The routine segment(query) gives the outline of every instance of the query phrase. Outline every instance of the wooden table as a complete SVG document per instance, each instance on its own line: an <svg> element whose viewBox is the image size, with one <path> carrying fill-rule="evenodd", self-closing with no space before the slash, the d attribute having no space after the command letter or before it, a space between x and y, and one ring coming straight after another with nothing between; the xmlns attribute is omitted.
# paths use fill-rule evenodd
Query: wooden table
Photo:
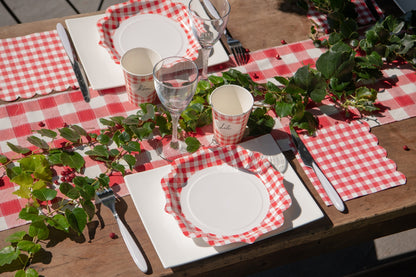
<svg viewBox="0 0 416 277"><path fill-rule="evenodd" d="M416 160L416 118L414 118L371 129L388 153L388 157L396 162L399 170L407 176L407 184L346 202L348 213L342 215L333 207L326 207L311 184L291 152L285 154L325 214L323 219L308 225L227 253L175 268L163 268L130 197L123 197L117 205L119 213L136 237L147 258L151 276L193 276L197 275L222 276L238 276L258 271L361 242L416 227L416 172L414 164ZM45 251L33 266L42 276L67 276L77 274L84 276L144 276L135 266L121 238L113 240L108 236L112 232L119 233L117 225L109 209L102 209L81 237L73 235L69 236L59 232L52 233L50 241L43 242ZM279 45L282 39L291 42L307 39L310 26L309 22L304 14L299 14L294 7L281 0L259 0L245 1L231 0L232 10L231 17L228 27L231 33L251 50L255 50ZM0 28L0 38L12 37L54 29L57 22L63 22L64 18ZM17 228L1 232L0 248L4 246L3 238L19 230L28 230L26 225ZM403 151L404 144L410 145L411 151ZM14 276L14 273L6 272L6 275ZM7 268L13 270L13 264Z"/></svg>

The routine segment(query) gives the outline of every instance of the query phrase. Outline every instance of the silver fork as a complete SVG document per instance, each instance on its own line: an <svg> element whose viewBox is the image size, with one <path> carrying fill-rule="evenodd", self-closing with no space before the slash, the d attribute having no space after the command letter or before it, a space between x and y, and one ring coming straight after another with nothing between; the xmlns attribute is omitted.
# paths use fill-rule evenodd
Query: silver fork
<svg viewBox="0 0 416 277"><path fill-rule="evenodd" d="M229 30L225 30L224 35L226 36L227 42L236 61L238 65L243 65L247 63L249 58L249 55L246 50L242 45L240 41L236 39L234 39L228 31Z"/></svg>
<svg viewBox="0 0 416 277"><path fill-rule="evenodd" d="M103 205L109 208L113 214L117 221L121 234L126 245L134 261L140 270L146 273L148 270L147 264L145 260L143 255L126 227L119 217L115 209L115 197L114 193L112 189L106 189L97 191L96 195Z"/></svg>

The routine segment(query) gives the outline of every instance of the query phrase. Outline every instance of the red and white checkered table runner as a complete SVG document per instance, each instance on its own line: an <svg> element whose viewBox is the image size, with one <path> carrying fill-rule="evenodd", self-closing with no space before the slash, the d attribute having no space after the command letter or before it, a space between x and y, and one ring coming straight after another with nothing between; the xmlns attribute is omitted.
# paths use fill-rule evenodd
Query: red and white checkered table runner
<svg viewBox="0 0 416 277"><path fill-rule="evenodd" d="M125 115L136 112L136 108L128 102L127 95L123 87L99 92L91 90L91 100L89 104L84 102L80 91L73 91L54 94L18 102L0 105L0 153L7 155L11 154L7 141L23 146L29 146L26 137L32 134L31 130L40 128L38 124L41 120L50 129L62 127L64 123L71 124L77 124L90 131L104 127L99 124L99 119L116 115ZM272 81L274 76L291 76L302 66L309 64L313 67L316 60L323 52L323 50L315 48L310 40L252 52L249 63L235 69L249 74L255 80L259 82ZM416 115L416 75L410 66L402 65L399 67L387 68L383 71L385 79L378 84L383 92L379 94L379 106L384 107L377 116L370 117L368 121L371 126L402 120ZM16 220L18 213L24 205L24 201L11 193L16 189L3 174L0 185L0 230L10 228L26 222ZM144 150L140 156L136 170L141 171L165 165L166 161L161 160L153 149L152 141L144 141L141 146ZM341 113L327 100L311 110L319 116L320 123L324 126L331 126L344 119ZM289 136L285 130L288 120L284 118L276 121L276 125L272 133L282 149L287 150L291 149ZM211 142L212 134L212 127L208 126L198 130L197 136L204 146ZM128 193L121 176L113 176L112 182L118 184L113 187L121 197ZM96 163L87 159L86 174L96 177L103 169ZM388 81L394 77L397 82L392 85ZM60 45L59 40L54 43ZM327 115L321 115L323 111ZM63 70L55 68L56 71Z"/></svg>
<svg viewBox="0 0 416 277"><path fill-rule="evenodd" d="M376 22L376 20L371 12L367 6L364 0L352 0L356 7L356 11L358 15L357 22L359 26L365 26ZM318 28L318 31L324 32L325 30L329 30L329 26L327 20L327 15L317 11L314 7L310 6L307 15L308 18L315 22ZM376 11L381 18L383 16L383 12L374 0L370 0L373 4Z"/></svg>
<svg viewBox="0 0 416 277"><path fill-rule="evenodd" d="M25 36L13 38L0 39L0 100L7 101L13 101L19 98L31 98L37 94L42 95L48 94L54 91L63 91L79 85L73 72L71 64L60 41L56 31L47 31L49 32L36 33Z"/></svg>

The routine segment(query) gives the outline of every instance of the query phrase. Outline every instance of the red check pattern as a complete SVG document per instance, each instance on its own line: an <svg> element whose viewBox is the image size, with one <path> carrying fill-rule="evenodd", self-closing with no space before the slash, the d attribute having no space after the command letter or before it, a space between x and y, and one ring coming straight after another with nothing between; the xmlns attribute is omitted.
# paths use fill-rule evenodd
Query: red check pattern
<svg viewBox="0 0 416 277"><path fill-rule="evenodd" d="M219 112L212 108L213 124L213 129L215 137L218 143L222 145L235 144L240 142L243 136L246 129L247 122L250 116L250 112L244 113L245 114L230 116L232 115L225 115ZM231 135L226 135L222 134L217 126L218 122L225 122L242 126L235 134Z"/></svg>
<svg viewBox="0 0 416 277"><path fill-rule="evenodd" d="M219 246L236 242L241 242L252 243L260 236L278 228L283 224L284 220L283 212L291 206L291 199L283 184L283 177L270 163L264 156L259 153L247 150L239 146L230 145L214 148L204 148L199 150L193 154L176 159L172 164L172 171L162 179L161 184L166 197L166 202L165 211L173 215L178 224L185 236L192 238L201 238L210 245L215 246ZM257 176L262 181L270 195L270 209L265 218L259 226L241 234L226 236L209 233L206 233L187 219L182 212L180 202L180 196L182 188L192 174L205 168L222 165L227 164L230 166L243 169L248 170Z"/></svg>
<svg viewBox="0 0 416 277"><path fill-rule="evenodd" d="M138 108L129 103L125 87L97 92L91 89L91 103L84 103L80 90L62 93L58 93L14 103L0 104L0 154L13 155L5 142L9 141L22 146L28 146L27 136L32 135L31 131L39 128L40 120L46 124L46 128L54 129L62 127L64 123L80 125L88 130L96 130L102 127L98 119L116 115L123 115L136 112ZM384 78L376 84L376 88L382 92L378 94L379 112L361 119L366 121L372 126L385 124L416 116L416 78L415 71L409 65L401 64L393 67L387 66L383 71ZM315 48L310 40L260 50L250 53L250 59L247 64L236 68L240 71L248 74L257 82L275 81L273 76L292 76L301 66L308 65L314 67L316 59L323 53L322 49ZM0 230L11 228L27 222L18 220L18 213L24 205L24 201L11 193L17 188L0 172L0 205ZM312 108L311 112L317 116L322 127L328 127L345 121L344 115L334 107L332 102L326 100L321 104ZM155 140L141 142L143 152L138 156L137 171L148 170L168 163L160 159L154 150ZM272 134L283 151L290 150L291 141L287 131L288 121L287 117L277 120ZM203 145L210 145L212 138L212 126L208 126L198 130L196 135ZM115 175L113 189L121 196L128 194L123 178ZM86 172L93 177L105 170L93 161L88 161ZM230 63L217 66L217 71L226 70L235 64ZM55 65L53 71L67 72L63 67ZM22 96L26 91L21 85L17 98ZM35 84L43 82L43 78L36 78ZM60 46L60 41L54 40L54 47ZM43 46L39 45L35 47L40 53ZM0 67L1 79L6 75ZM29 36L35 44L34 36ZM71 71L73 82L75 77ZM73 86L70 81L67 86Z"/></svg>
<svg viewBox="0 0 416 277"><path fill-rule="evenodd" d="M114 61L119 65L121 56L114 47L112 36L121 23L125 20L140 13L143 14L159 14L178 22L183 29L188 39L188 46L185 57L193 60L198 57L198 50L200 47L189 26L190 26L189 18L186 6L181 3L174 3L168 0L154 0L146 1L130 0L130 1L112 6L107 9L104 17L97 22L97 25L100 36L99 44L103 46L109 53Z"/></svg>
<svg viewBox="0 0 416 277"><path fill-rule="evenodd" d="M47 31L49 32L37 33L21 37L13 38L0 39L0 100L7 101L13 101L19 98L31 98L37 94L41 95L45 95L55 91L64 91L71 87L77 87L78 85L76 78L73 72L71 64L60 41L56 31Z"/></svg>
<svg viewBox="0 0 416 277"><path fill-rule="evenodd" d="M376 20L367 6L364 0L352 0L356 7L356 11L358 15L357 19L357 23L361 26L365 26L376 22ZM327 15L320 12L310 5L309 4L309 9L307 14L308 18L315 22L318 27L318 31L324 32L325 30L329 30L329 26L327 20ZM375 1L371 0L376 10L380 17L383 17L383 12Z"/></svg>
<svg viewBox="0 0 416 277"><path fill-rule="evenodd" d="M341 123L328 127L319 129L315 136L309 136L303 135L301 138L311 153L318 165L335 188L342 199L345 201L390 188L398 185L402 185L406 183L406 178L403 174L396 170L396 164L391 160L387 158L387 153L385 149L378 145L378 141L377 137L369 132L371 127L366 123L361 123L357 121L349 123ZM298 155L298 160L300 160L303 168L326 205L333 205L325 192L313 170L305 166Z"/></svg>
<svg viewBox="0 0 416 277"><path fill-rule="evenodd" d="M139 93L134 93L135 89L133 89L141 84L139 83L149 82L153 82L153 75L147 76L137 76L130 74L123 70L123 74L126 81L126 89L128 93L128 98L130 102L130 103L134 104L138 106L143 103L153 103L155 100L157 95L155 90L151 93L146 96L139 95Z"/></svg>

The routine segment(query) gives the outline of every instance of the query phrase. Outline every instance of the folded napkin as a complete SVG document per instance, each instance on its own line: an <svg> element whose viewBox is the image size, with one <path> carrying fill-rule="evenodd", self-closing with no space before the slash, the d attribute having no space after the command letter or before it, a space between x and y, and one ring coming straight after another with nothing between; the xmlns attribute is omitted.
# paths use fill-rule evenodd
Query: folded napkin
<svg viewBox="0 0 416 277"><path fill-rule="evenodd" d="M356 11L358 15L357 22L360 26L364 26L375 22L376 20L367 6L364 0L352 0L356 7ZM329 30L329 26L327 20L327 15L319 12L314 7L310 6L307 14L308 18L314 21L317 25L320 31ZM374 0L370 0L373 4L377 12L381 16L379 17L383 16L383 12Z"/></svg>
<svg viewBox="0 0 416 277"><path fill-rule="evenodd" d="M406 184L406 178L403 174L396 170L396 166L395 162L387 158L387 152L383 147L379 146L377 137L369 132L370 128L368 124L355 121L349 124L347 123L341 123L318 130L316 136L301 135L301 138L311 153L318 165L335 188L344 201L373 193L396 186ZM311 168L305 166L301 160L299 154L296 155L304 170L326 205L333 205L320 183L314 172Z"/></svg>
<svg viewBox="0 0 416 277"><path fill-rule="evenodd" d="M3 39L0 40L0 99L4 101L13 101L19 98L30 98L37 94L42 95L48 94L54 91L64 91L70 87L79 86L69 60L55 30L20 37Z"/></svg>

